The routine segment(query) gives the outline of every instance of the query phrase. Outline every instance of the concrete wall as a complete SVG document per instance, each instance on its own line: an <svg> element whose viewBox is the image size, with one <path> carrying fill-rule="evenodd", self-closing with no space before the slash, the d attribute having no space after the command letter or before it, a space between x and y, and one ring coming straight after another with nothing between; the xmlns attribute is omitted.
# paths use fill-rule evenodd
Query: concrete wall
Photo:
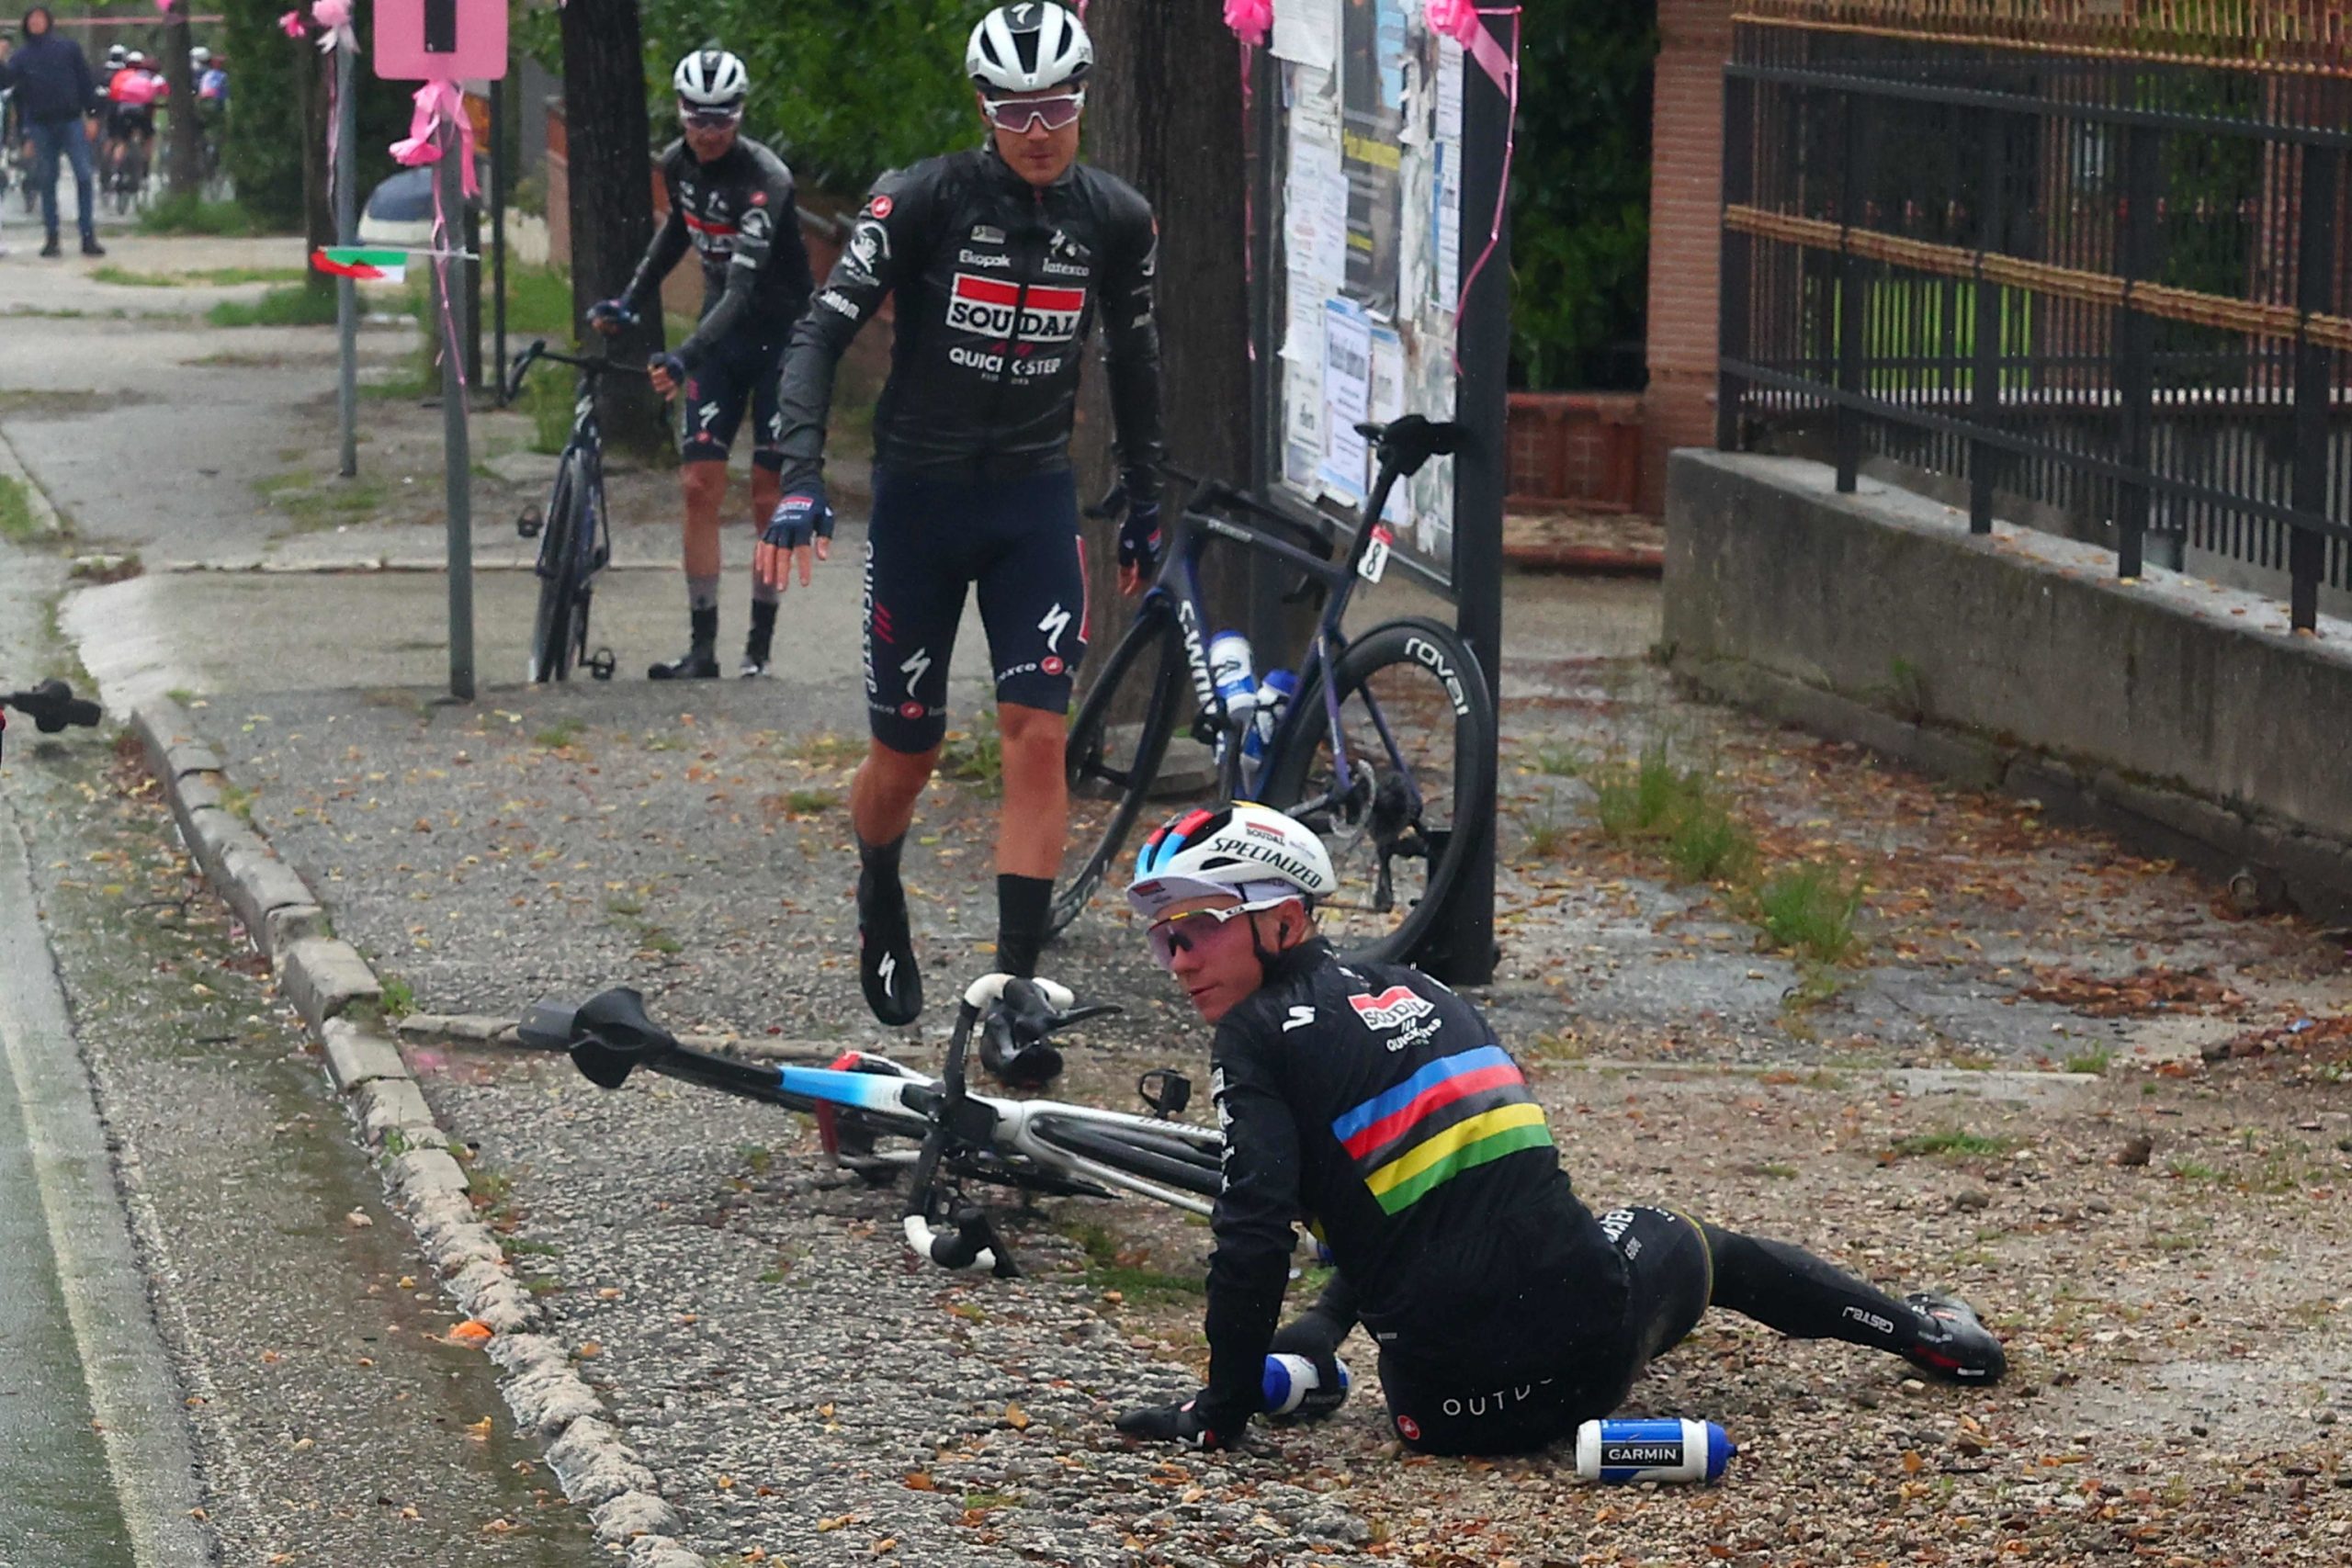
<svg viewBox="0 0 2352 1568"><path fill-rule="evenodd" d="M1673 457L1668 484L1665 633L1674 670L1707 691L1972 783L2038 795L2056 812L2104 824L2147 849L2246 878L2240 896L2341 918L2352 906L2352 624L2323 618L2318 638L2290 635L2283 604L2156 569L2137 585L2116 581L2111 552L2003 524L1986 539L1968 535L1965 513L1868 479L1856 496L1838 496L1828 468L1802 459L1682 451Z"/></svg>

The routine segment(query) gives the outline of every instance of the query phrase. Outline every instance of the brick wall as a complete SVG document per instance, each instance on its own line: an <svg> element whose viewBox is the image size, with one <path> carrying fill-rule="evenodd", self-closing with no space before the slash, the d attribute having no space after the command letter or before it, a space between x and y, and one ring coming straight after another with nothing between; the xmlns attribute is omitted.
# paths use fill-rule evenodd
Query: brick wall
<svg viewBox="0 0 2352 1568"><path fill-rule="evenodd" d="M1722 68L1732 51L1732 0L1657 0L1661 47L1656 66L1647 350L1649 379L1644 400L1645 423L1641 489L1644 510L1657 515L1663 509L1667 453L1678 446L1713 445L1714 423L1722 154Z"/></svg>

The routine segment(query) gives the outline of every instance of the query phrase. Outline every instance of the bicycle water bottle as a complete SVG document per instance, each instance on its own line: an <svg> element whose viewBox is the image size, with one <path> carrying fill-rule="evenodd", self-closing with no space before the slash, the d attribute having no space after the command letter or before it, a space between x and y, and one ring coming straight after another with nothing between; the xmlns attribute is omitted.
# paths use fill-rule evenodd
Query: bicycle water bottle
<svg viewBox="0 0 2352 1568"><path fill-rule="evenodd" d="M1276 669L1267 672L1257 690L1253 728L1245 740L1245 756L1253 762L1261 761L1272 745L1273 735L1290 701L1298 690L1298 678L1290 671Z"/></svg>
<svg viewBox="0 0 2352 1568"><path fill-rule="evenodd" d="M1722 1427L1713 1422L1684 1419L1607 1419L1584 1422L1577 1431L1574 1449L1576 1472L1583 1479L1611 1483L1655 1482L1718 1481L1736 1450Z"/></svg>
<svg viewBox="0 0 2352 1568"><path fill-rule="evenodd" d="M1257 692L1251 649L1246 636L1233 631L1217 633L1209 645L1209 666L1213 682L1230 724L1238 725L1244 738L1250 733ZM1217 735L1216 756L1221 763L1233 731L1229 729Z"/></svg>
<svg viewBox="0 0 2352 1568"><path fill-rule="evenodd" d="M1270 1353L1266 1356L1261 1385L1265 1412L1270 1415L1286 1415L1296 1411L1308 1396L1319 1390L1319 1378L1312 1360L1296 1355ZM1344 1396L1351 1381L1344 1363L1338 1363L1340 1391Z"/></svg>

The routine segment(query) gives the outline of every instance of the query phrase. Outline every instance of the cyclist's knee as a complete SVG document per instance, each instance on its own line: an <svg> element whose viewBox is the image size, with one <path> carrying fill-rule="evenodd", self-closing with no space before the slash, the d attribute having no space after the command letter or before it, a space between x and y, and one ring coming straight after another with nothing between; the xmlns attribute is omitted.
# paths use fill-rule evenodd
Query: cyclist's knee
<svg viewBox="0 0 2352 1568"><path fill-rule="evenodd" d="M937 766L943 736L935 734L926 740L919 736L885 736L878 722L865 761L860 769L855 795L872 795L879 805L894 811L910 807L921 795ZM901 745L899 739L910 740L914 744Z"/></svg>
<svg viewBox="0 0 2352 1568"><path fill-rule="evenodd" d="M1066 708L1049 708L1001 699L998 710L998 730L1009 761L1014 751L1043 758L1049 755L1057 764L1066 742L1068 725Z"/></svg>
<svg viewBox="0 0 2352 1568"><path fill-rule="evenodd" d="M723 454L714 457L690 454L680 468L682 487L688 507L707 510L715 518L717 510L723 502L728 483L728 472Z"/></svg>

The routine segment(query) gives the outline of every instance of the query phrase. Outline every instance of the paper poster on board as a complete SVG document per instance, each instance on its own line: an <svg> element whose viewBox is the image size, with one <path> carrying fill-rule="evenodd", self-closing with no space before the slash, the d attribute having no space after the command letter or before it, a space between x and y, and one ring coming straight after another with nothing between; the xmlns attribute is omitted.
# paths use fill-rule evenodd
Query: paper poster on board
<svg viewBox="0 0 2352 1568"><path fill-rule="evenodd" d="M1361 306L1348 299L1332 299L1326 305L1323 393L1326 423L1324 460L1318 471L1325 492L1358 505L1365 499L1364 478L1369 446L1354 426L1369 418L1372 368L1372 325Z"/></svg>

